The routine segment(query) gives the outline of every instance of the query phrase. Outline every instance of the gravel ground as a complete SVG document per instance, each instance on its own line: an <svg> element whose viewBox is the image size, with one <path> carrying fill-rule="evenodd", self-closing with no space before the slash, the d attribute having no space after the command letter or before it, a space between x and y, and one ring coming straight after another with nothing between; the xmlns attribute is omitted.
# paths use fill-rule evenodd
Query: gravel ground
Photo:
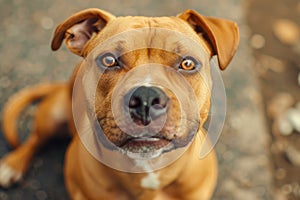
<svg viewBox="0 0 300 200"><path fill-rule="evenodd" d="M213 199L240 199L247 200L272 199L272 170L269 163L270 159L269 150L269 140L262 111L262 103L258 86L252 67L253 61L248 43L249 29L245 23L243 1L237 0L213 0L207 1L191 0L187 1L173 0L171 4L168 0L158 1L119 0L111 1L88 1L72 0L65 1L11 0L0 0L0 20L1 24L0 31L0 86L1 90L0 99L0 108L1 110L8 97L21 88L25 86L47 81L59 81L66 80L79 58L69 53L65 48L57 52L50 52L50 42L55 25L62 21L75 11L90 7L96 7L107 10L117 15L143 15L150 16L175 15L186 9L194 9L205 15L210 15L234 20L239 23L241 34L241 43L237 54L228 69L222 73L227 90L228 112L223 133L216 148L219 159L219 183ZM55 141L50 144L38 155L34 161L32 169L21 184L7 190L0 189L0 199L36 199L40 200L47 199L68 199L63 182L62 167L66 142ZM0 134L0 155L6 154L10 150ZM22 118L21 130L28 130L28 123Z"/></svg>

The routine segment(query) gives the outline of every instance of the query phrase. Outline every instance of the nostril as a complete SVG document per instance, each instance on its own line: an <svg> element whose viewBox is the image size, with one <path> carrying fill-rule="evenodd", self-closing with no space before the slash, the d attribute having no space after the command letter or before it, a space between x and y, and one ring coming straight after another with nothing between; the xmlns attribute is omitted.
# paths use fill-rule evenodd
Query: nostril
<svg viewBox="0 0 300 200"><path fill-rule="evenodd" d="M159 98L155 98L154 100L153 98L153 102L152 100L151 106L159 105L160 103L160 99Z"/></svg>
<svg viewBox="0 0 300 200"><path fill-rule="evenodd" d="M129 101L129 108L135 108L140 107L142 103L140 98L134 97L132 96Z"/></svg>
<svg viewBox="0 0 300 200"><path fill-rule="evenodd" d="M160 98L153 100L153 102L151 104L151 108L155 110L162 110L167 108L168 103L167 99L161 99Z"/></svg>

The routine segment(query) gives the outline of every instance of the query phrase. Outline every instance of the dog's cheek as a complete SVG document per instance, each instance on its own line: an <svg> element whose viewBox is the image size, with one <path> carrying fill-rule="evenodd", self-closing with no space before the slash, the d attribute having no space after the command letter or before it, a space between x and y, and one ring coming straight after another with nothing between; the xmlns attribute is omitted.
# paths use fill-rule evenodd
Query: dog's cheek
<svg viewBox="0 0 300 200"><path fill-rule="evenodd" d="M111 93L109 92L105 94L107 96L103 96L99 93L97 94L95 102L96 115L99 120L100 120L99 123L104 134L109 141L116 145L120 145L125 140L127 136L121 130L118 126L115 121L115 117L112 112L111 97Z"/></svg>
<svg viewBox="0 0 300 200"><path fill-rule="evenodd" d="M104 134L109 141L118 146L119 145L121 145L126 138L127 137L120 129L115 122L113 118L109 117L103 119L99 122Z"/></svg>
<svg viewBox="0 0 300 200"><path fill-rule="evenodd" d="M182 134L180 130L182 126L182 121L181 116L182 118L181 110L182 110L179 102L177 98L175 97L171 97L170 99L170 103L167 114L167 118L162 132L165 138L166 137L168 139L173 139L181 136L181 134Z"/></svg>
<svg viewBox="0 0 300 200"><path fill-rule="evenodd" d="M206 104L207 98L209 97L211 92L210 93L210 88L209 83L206 82L208 81L203 81L205 80L201 77L198 77L193 80L194 79L189 79L189 81L193 88L193 91L197 101L197 106L199 107L194 109L198 109L201 114L202 109L206 106Z"/></svg>
<svg viewBox="0 0 300 200"><path fill-rule="evenodd" d="M203 126L208 117L208 116L210 109L210 96L211 92L208 90L206 86L202 87L201 88L201 84L199 87L199 91L198 92L196 91L195 93L197 97L197 102L198 108L197 108L199 112L200 118L200 126Z"/></svg>
<svg viewBox="0 0 300 200"><path fill-rule="evenodd" d="M100 115L102 117L112 117L112 114L109 115L108 113L111 112L112 108L112 100L111 102L113 87L111 81L107 81L107 79L103 74L103 76L99 81L97 87L97 89L95 95L95 102L96 114L99 119Z"/></svg>

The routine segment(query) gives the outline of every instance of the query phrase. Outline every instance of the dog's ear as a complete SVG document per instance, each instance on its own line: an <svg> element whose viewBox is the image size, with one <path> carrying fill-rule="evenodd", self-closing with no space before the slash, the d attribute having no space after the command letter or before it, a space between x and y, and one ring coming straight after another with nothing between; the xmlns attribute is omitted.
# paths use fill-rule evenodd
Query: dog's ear
<svg viewBox="0 0 300 200"><path fill-rule="evenodd" d="M200 14L193 10L186 10L186 11L176 16L188 22L191 27L199 34L203 35L206 40L212 45L213 54L218 56L219 65L222 70L226 68L229 63L234 55L237 49L239 41L239 32L237 24L234 22L222 19L201 16Z"/></svg>
<svg viewBox="0 0 300 200"><path fill-rule="evenodd" d="M97 33L103 29L108 22L115 18L115 16L105 11L95 8L87 9L80 12L76 13L70 17L65 21L58 26L55 31L51 46L53 51L59 49L64 39L66 39L65 42L69 50L78 55L82 56L82 50L86 43L93 35L93 34Z"/></svg>

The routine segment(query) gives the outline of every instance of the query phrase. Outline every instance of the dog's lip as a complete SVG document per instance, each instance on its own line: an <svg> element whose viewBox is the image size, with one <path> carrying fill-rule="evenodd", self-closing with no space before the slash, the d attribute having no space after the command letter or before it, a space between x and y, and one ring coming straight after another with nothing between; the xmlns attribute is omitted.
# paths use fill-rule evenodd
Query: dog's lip
<svg viewBox="0 0 300 200"><path fill-rule="evenodd" d="M160 137L137 137L135 138L130 138L121 145L120 148L130 157L140 159L149 159L157 157L163 153L163 152L167 151L172 148L172 144L170 140Z"/></svg>
<svg viewBox="0 0 300 200"><path fill-rule="evenodd" d="M129 141L142 142L156 142L161 140L161 138L155 137L139 137L137 138L133 138L129 139Z"/></svg>
<svg viewBox="0 0 300 200"><path fill-rule="evenodd" d="M122 148L129 146L133 146L137 145L141 146L146 145L160 146L164 146L170 142L170 140L168 140L162 137L131 137L128 139L121 145L119 146Z"/></svg>

